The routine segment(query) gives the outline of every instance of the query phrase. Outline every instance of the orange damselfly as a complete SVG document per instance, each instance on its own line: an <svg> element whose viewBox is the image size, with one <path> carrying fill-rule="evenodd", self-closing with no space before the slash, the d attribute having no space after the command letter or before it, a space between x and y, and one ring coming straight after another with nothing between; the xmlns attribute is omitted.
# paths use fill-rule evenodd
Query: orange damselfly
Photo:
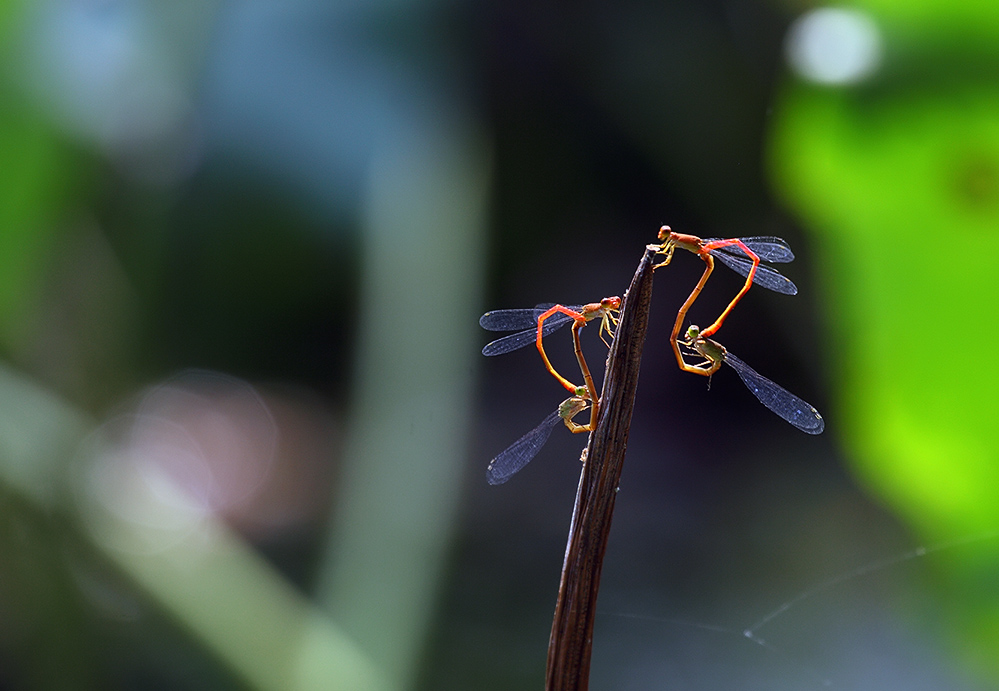
<svg viewBox="0 0 999 691"><path fill-rule="evenodd" d="M678 345L679 334L688 311L698 296L713 271L715 258L747 279L744 285L719 316L711 325L700 332L701 336L706 338L716 333L735 306L754 283L779 293L791 295L797 294L797 289L793 282L772 268L759 262L787 263L794 260L793 252L783 239L771 236L760 236L724 239L716 238L702 239L696 236L674 232L666 225L659 230L659 238L662 242L658 252L666 257L656 268L666 265L671 261L674 249L678 247L696 254L705 262L705 268L698 282L678 312L670 338L671 345L680 368L686 371L692 371L684 361Z"/></svg>
<svg viewBox="0 0 999 691"><path fill-rule="evenodd" d="M599 333L602 339L605 333L613 337L613 327L616 323L615 315L621 304L620 297L610 297L596 303L570 306L547 304L527 309L497 310L485 313L479 320L483 328L496 331L522 329L518 332L489 343L483 349L483 355L492 356L513 351L534 342L548 371L574 395L567 399L538 425L493 459L487 470L487 479L490 484L502 484L534 458L548 439L555 426L561 421L574 433L588 432L595 429L599 413L599 398L581 347L578 333L588 322L599 318L601 322ZM572 333L575 355L585 382L584 386L577 386L560 375L551 364L543 347L543 337L552 333L572 321ZM585 425L574 423L573 417L590 407L590 421Z"/></svg>
<svg viewBox="0 0 999 691"><path fill-rule="evenodd" d="M573 393L579 388L556 371L550 362L543 346L543 338L572 322L577 333L574 337L578 360L585 377L588 370L578 345L578 329L594 319L601 319L599 333L602 340L605 334L613 336L613 327L616 323L616 315L621 305L621 297L606 297L598 303L565 306L560 304L544 303L533 308L494 310L483 314L479 321L481 327L491 331L519 331L488 343L482 350L483 355L492 356L508 353L534 343L540 354L547 370L568 390Z"/></svg>
<svg viewBox="0 0 999 691"><path fill-rule="evenodd" d="M657 253L667 256L656 268L666 265L671 261L674 249L678 247L698 255L707 265L698 287L703 287L714 266L713 260L717 259L740 275L746 278L744 285L716 321L702 332L707 336L713 335L721 326L725 319L753 283L773 291L790 295L797 295L797 288L792 281L770 267L759 262L784 263L793 261L794 255L787 243L781 238L770 236L759 236L727 239L715 238L702 239L696 236L674 232L666 225L659 230L659 239L663 242Z"/></svg>

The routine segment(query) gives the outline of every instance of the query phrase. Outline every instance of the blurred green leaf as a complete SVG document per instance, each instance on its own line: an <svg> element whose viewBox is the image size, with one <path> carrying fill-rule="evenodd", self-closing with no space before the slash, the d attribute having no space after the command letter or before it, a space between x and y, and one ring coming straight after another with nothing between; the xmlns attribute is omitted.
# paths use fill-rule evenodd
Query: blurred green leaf
<svg viewBox="0 0 999 691"><path fill-rule="evenodd" d="M35 115L17 108L0 111L0 204L0 341L7 347L18 344L30 327L31 313L44 279L59 217L63 210L70 166L69 155L50 129ZM8 92L0 96L9 103L20 96Z"/></svg>
<svg viewBox="0 0 999 691"><path fill-rule="evenodd" d="M999 91L990 84L930 84L921 89L836 91L797 85L784 90L771 142L771 170L779 192L815 233L829 326L835 338L828 354L835 362L836 409L830 417L830 428L841 432L859 478L930 541L987 533L999 525L999 504L994 500L999 481L999 428L993 421L999 378L999 362L990 352L999 337L999 322L994 317L999 284ZM992 541L944 554L953 593L961 593L951 607L968 655L999 676L993 652L999 640L999 609L994 584L999 566L985 555L995 551Z"/></svg>

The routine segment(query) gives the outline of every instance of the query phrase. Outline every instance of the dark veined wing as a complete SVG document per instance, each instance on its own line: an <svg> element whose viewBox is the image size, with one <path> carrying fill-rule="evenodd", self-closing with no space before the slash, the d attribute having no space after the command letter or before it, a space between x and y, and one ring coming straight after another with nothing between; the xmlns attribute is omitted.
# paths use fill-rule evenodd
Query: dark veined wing
<svg viewBox="0 0 999 691"><path fill-rule="evenodd" d="M535 343L536 339L538 317L557 303L545 303L532 308L520 309L494 310L483 314L479 321L481 327L491 331L524 330L489 342L482 350L483 355L490 356L504 354ZM543 336L548 336L574 320L560 311L546 319L542 331ZM583 305L566 305L568 309L578 312L582 309Z"/></svg>
<svg viewBox="0 0 999 691"><path fill-rule="evenodd" d="M815 408L800 398L755 371L751 367L727 351L724 357L726 363L736 370L745 385L766 407L800 430L810 434L820 434L824 429L824 420Z"/></svg>
<svg viewBox="0 0 999 691"><path fill-rule="evenodd" d="M557 303L543 303L530 308L491 310L483 314L479 320L480 327L490 331L509 331L525 329L536 326L538 318L542 313Z"/></svg>
<svg viewBox="0 0 999 691"><path fill-rule="evenodd" d="M773 236L752 236L738 239L743 243L763 261L774 263L787 263L793 261L795 257L788 243L781 238ZM727 245L716 249L718 251L746 258L745 252L737 245ZM705 240L706 243L719 240L722 238L712 238Z"/></svg>
<svg viewBox="0 0 999 691"><path fill-rule="evenodd" d="M761 263L758 267L754 275L753 283L776 292L789 295L796 295L798 291L796 286L792 281L775 270ZM711 250L713 256L741 276L748 277L754 263L740 251L739 256L722 251L728 247Z"/></svg>
<svg viewBox="0 0 999 691"><path fill-rule="evenodd" d="M523 468L534 458L550 437L552 430L563 420L558 409L549 415L535 428L528 432L492 460L487 468L487 480L490 485L496 485L504 483Z"/></svg>

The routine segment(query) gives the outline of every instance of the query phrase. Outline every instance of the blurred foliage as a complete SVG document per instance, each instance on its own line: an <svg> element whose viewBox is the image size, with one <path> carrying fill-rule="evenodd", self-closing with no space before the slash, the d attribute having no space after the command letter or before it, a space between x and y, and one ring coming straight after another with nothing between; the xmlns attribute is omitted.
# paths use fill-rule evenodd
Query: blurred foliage
<svg viewBox="0 0 999 691"><path fill-rule="evenodd" d="M8 107L0 111L0 156L4 162L0 175L0 220L4 230L0 240L0 333L7 349L22 345L31 326L32 308L37 307L58 228L57 224L66 206L66 194L73 176L72 161L66 148L47 125L38 118L38 114L27 108ZM0 83L0 97L9 104L17 102L19 95L13 92L9 84Z"/></svg>
<svg viewBox="0 0 999 691"><path fill-rule="evenodd" d="M871 81L845 88L779 82L782 37L802 3L651 1L572 7L530 2L416 3L8 2L0 5L0 534L0 686L7 688L287 688L291 678L324 689L346 669L377 686L379 673L428 689L523 688L540 680L580 441L556 436L522 479L488 495L481 476L488 457L546 413L561 395L529 351L479 365L474 318L481 289L492 295L481 309L591 300L620 291L661 222L704 236L778 234L790 240L799 258L788 272L803 289L794 301L755 290L726 325L725 342L759 370L818 405L830 423L823 438L803 440L760 407L735 378L679 377L664 345L672 315L702 268L687 255L658 276L654 318L601 603L690 620L752 623L777 605L805 664L903 687L916 675L943 689L968 675L951 660L971 659L989 681L999 677L999 569L990 535L999 523L995 359L999 191L999 4L863 1L886 41L882 69ZM267 394L293 462L274 483L275 505L222 515L154 555L126 548L148 537L103 504L81 510L78 447L173 369L207 367L248 379ZM675 678L708 688L775 686L790 666L751 642L746 654L660 622L644 628L600 614L593 688L655 688ZM952 546L906 562L903 577L856 567L912 545L893 517L912 527L917 542ZM707 314L739 281L719 270L696 307ZM154 512L157 494L137 481L121 499ZM773 182L812 240L789 220L767 190L764 156ZM833 445L844 443L852 472L887 513L858 494ZM488 258L478 235L489 195L494 231ZM284 528L255 533L252 526L288 514ZM894 652L869 644L872 630L894 642ZM820 584L844 570L840 597ZM822 592L815 611L793 594ZM476 402L471 385L479 366L487 370ZM345 528L324 525L329 503ZM571 364L567 340L552 347ZM341 619L318 613L325 600ZM747 643L737 625L731 648ZM820 400L825 380L836 403ZM807 282L814 264L822 291ZM883 579L865 591L869 571Z"/></svg>
<svg viewBox="0 0 999 691"><path fill-rule="evenodd" d="M999 574L993 539L999 520L999 428L994 421L999 362L990 351L999 338L999 321L995 320L999 282L994 260L999 253L999 92L994 41L999 32L999 17L995 3L869 3L887 38L886 64L892 66L899 50L890 37L913 31L927 39L916 66L934 66L933 73L916 80L912 64L859 86L822 88L798 83L787 84L778 101L772 135L771 166L777 187L815 235L828 322L833 338L823 354L834 366L836 415L857 476L930 542L969 539L970 544L941 554L941 572L952 600L948 615L956 627L955 647L998 678L999 598L994 585ZM985 35L993 42L986 53L975 39ZM974 62L978 70L964 71L954 68ZM907 54L923 43L901 47Z"/></svg>

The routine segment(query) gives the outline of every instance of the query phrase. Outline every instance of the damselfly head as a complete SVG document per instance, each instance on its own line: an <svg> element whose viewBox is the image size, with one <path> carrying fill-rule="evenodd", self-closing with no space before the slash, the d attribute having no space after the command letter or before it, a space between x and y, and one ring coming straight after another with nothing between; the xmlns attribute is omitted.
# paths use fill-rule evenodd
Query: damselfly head
<svg viewBox="0 0 999 691"><path fill-rule="evenodd" d="M659 229L658 238L661 244L657 246L653 245L648 246L651 249L655 248L655 254L663 256L663 260L653 266L653 271L669 264L671 260L676 243L676 234L672 232L669 226L664 225Z"/></svg>

